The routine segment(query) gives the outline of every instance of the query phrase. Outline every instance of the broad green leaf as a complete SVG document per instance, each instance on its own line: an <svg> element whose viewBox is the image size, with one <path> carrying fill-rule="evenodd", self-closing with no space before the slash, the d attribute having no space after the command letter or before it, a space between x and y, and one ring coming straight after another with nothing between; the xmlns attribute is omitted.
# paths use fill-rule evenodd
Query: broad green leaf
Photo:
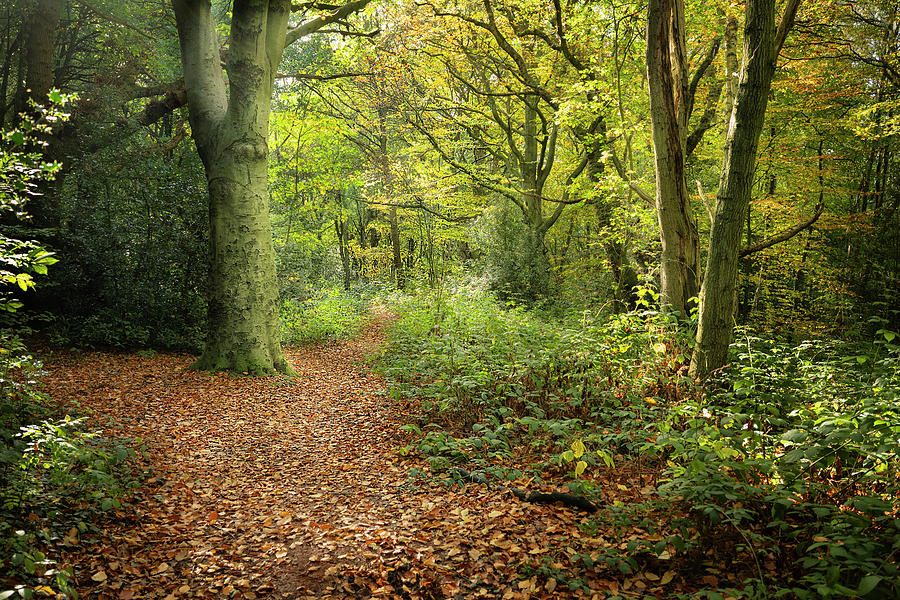
<svg viewBox="0 0 900 600"><path fill-rule="evenodd" d="M863 577L856 591L856 595L863 596L874 590L877 585L884 579L878 575L868 575L870 576Z"/></svg>

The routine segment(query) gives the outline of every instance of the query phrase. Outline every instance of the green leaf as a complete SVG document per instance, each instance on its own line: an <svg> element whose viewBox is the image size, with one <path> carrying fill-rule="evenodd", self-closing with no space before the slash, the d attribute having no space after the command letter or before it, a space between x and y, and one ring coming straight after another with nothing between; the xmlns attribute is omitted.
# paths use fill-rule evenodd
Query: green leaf
<svg viewBox="0 0 900 600"><path fill-rule="evenodd" d="M51 90L48 96L51 102L56 104L62 102L63 98L62 94L57 90Z"/></svg>
<svg viewBox="0 0 900 600"><path fill-rule="evenodd" d="M856 591L856 595L863 596L875 589L877 585L884 579L878 575L870 575L863 578L862 579Z"/></svg>
<svg viewBox="0 0 900 600"><path fill-rule="evenodd" d="M807 439L808 435L806 431L799 429L792 429L782 434L781 439L784 441L795 443L803 442Z"/></svg>
<svg viewBox="0 0 900 600"><path fill-rule="evenodd" d="M584 461L578 461L575 468L575 473L580 476L585 470L588 464Z"/></svg>

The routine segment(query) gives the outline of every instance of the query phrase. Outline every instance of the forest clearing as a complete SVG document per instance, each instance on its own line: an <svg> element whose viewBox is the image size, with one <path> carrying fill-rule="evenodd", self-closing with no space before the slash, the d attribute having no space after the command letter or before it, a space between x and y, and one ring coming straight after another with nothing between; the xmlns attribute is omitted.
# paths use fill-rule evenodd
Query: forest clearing
<svg viewBox="0 0 900 600"><path fill-rule="evenodd" d="M900 599L900 16L896 0L163 0L9 0L0 5L0 599L308 598L685 600Z"/></svg>

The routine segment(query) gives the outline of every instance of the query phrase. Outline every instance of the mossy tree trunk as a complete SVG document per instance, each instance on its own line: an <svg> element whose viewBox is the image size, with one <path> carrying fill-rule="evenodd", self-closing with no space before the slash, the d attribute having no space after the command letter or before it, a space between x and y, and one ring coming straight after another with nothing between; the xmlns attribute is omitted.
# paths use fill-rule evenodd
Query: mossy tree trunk
<svg viewBox="0 0 900 600"><path fill-rule="evenodd" d="M274 250L270 221L267 182L268 128L274 77L286 45L364 7L369 0L354 1L289 30L290 0L236 0L233 5L226 67L228 86L222 70L219 39L209 0L173 0L180 43L192 133L206 172L210 197L210 235L211 255L207 345L194 367L206 370L225 370L256 375L293 373L282 355Z"/></svg>

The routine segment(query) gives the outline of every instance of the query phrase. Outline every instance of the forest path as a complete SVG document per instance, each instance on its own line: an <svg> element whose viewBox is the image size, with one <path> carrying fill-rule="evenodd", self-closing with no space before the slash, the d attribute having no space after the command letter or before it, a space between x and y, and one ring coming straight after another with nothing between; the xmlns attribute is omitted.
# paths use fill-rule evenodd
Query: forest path
<svg viewBox="0 0 900 600"><path fill-rule="evenodd" d="M384 393L384 383L358 362L380 342L386 318L380 317L351 342L287 349L286 356L299 378L241 378L185 370L193 358L185 355L140 356L131 354L91 353L49 361L46 391L59 402L83 406L108 433L143 439L153 477L139 488L134 500L103 525L93 544L83 544L63 556L62 562L75 565L77 586L84 599L181 598L496 598L559 597L554 583L521 578L522 559L540 559L551 543L559 548L578 535L574 515L563 509L521 503L475 484L463 490L420 479L412 486L406 474L417 462L400 459L397 452L404 408Z"/></svg>

